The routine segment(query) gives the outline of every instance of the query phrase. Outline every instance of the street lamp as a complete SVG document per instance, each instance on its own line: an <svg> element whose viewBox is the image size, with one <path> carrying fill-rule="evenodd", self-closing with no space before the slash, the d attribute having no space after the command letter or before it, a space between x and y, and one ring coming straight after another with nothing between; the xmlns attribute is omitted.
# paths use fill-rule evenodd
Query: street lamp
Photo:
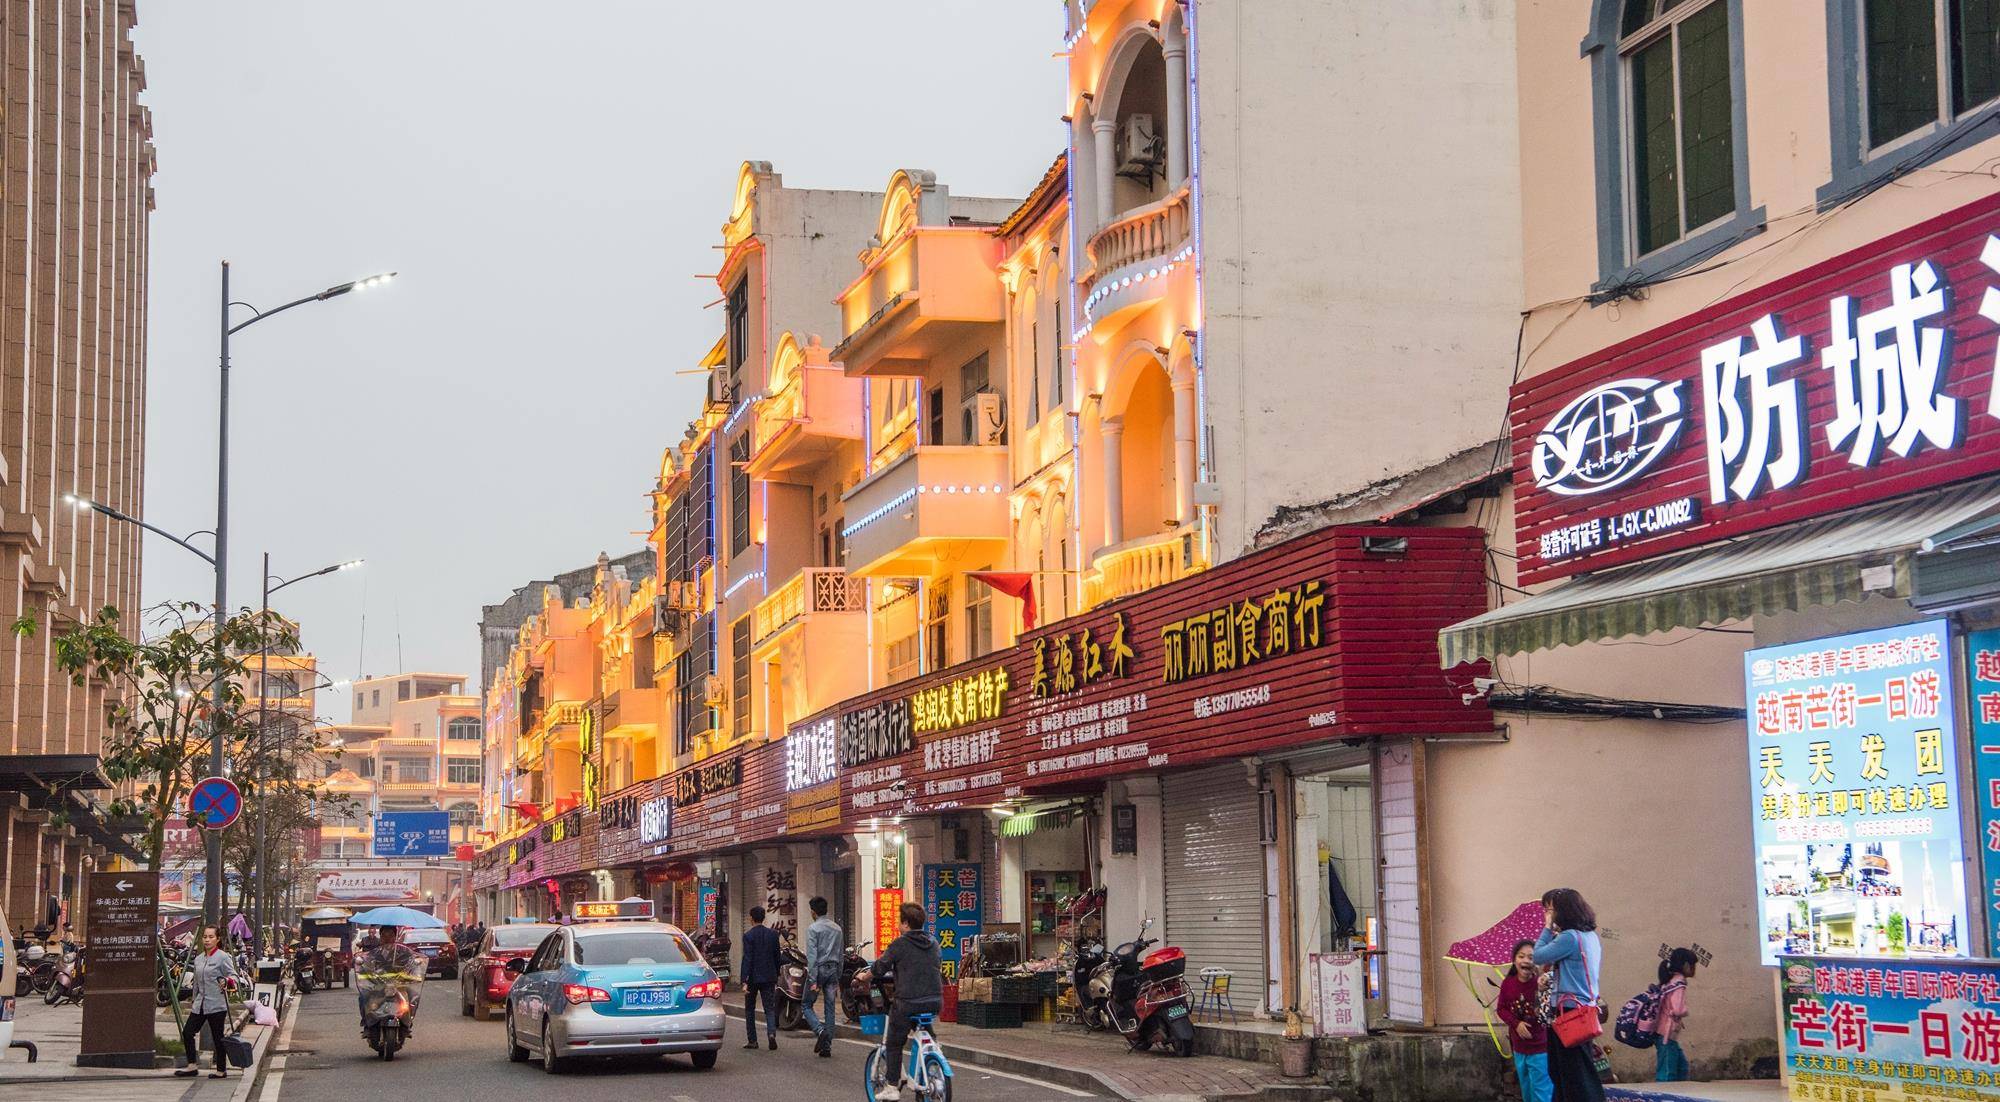
<svg viewBox="0 0 2000 1102"><path fill-rule="evenodd" d="M291 585L311 579L360 567L364 561L359 559L343 561L288 579L280 579L270 573L270 553L264 552L263 559L262 604L259 622L259 672L258 717L259 765L256 778L258 801L255 846L255 875L257 889L253 902L253 957L261 958L266 920L266 900L269 893L268 854L266 825L270 810L264 783L269 751L268 722L268 628L271 595Z"/></svg>
<svg viewBox="0 0 2000 1102"><path fill-rule="evenodd" d="M230 300L230 263L221 261L219 328L219 390L217 500L214 539L215 598L218 659L222 658L222 628L227 608L228 475L230 337L237 332L300 305L324 301L356 291L373 289L392 280L396 272L383 273L343 283L263 311L248 303ZM219 836L211 833L207 839L207 880L204 905L205 921L213 925L221 923L223 863ZM211 718L213 751L211 766L213 774L221 775L225 767L221 709L221 661L212 690ZM253 317L232 325L231 306L243 306Z"/></svg>

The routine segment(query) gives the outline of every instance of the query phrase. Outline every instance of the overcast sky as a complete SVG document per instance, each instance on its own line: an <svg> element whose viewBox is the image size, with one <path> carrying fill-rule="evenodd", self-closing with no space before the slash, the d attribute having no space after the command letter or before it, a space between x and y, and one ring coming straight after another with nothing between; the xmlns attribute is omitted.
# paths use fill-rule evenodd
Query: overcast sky
<svg viewBox="0 0 2000 1102"><path fill-rule="evenodd" d="M931 168L956 194L1022 196L1063 145L1060 4L783 0L532 3L525 0L140 0L138 44L146 63L159 166L151 252L147 520L177 531L209 528L214 511L218 261L232 261L232 297L265 308L380 269L402 273L388 289L305 306L237 335L232 345L232 603L255 605L261 553L284 578L359 556L365 569L301 583L276 600L335 679L419 669L478 673L478 611L527 581L640 547L659 453L692 416L699 381L674 372L692 364L721 332L710 273L740 162L769 159L790 186L878 190L896 167ZM212 599L208 567L169 543L148 537L145 599ZM347 715L345 693L321 697L332 719Z"/></svg>

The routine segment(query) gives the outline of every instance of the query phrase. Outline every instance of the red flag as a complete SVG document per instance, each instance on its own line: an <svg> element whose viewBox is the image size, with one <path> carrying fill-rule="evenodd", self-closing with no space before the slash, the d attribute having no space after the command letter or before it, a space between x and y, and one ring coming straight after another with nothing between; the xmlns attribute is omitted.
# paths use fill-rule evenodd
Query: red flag
<svg viewBox="0 0 2000 1102"><path fill-rule="evenodd" d="M983 582L997 591L1022 601L1023 625L1024 630L1031 630L1035 627L1037 618L1037 605L1033 583L1034 574L1025 572L967 572L970 578Z"/></svg>
<svg viewBox="0 0 2000 1102"><path fill-rule="evenodd" d="M512 809L525 818L537 820L542 818L542 808L530 801L518 801L510 805Z"/></svg>

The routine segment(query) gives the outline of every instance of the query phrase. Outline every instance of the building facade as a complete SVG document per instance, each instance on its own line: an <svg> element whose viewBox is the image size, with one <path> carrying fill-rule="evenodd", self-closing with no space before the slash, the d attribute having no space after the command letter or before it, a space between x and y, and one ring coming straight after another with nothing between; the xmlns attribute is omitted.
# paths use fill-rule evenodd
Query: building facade
<svg viewBox="0 0 2000 1102"><path fill-rule="evenodd" d="M590 593L597 571L597 563L587 566L560 573L549 579L534 581L518 588L504 601L482 607L480 623L481 655L480 687L482 692L492 684L495 671L504 663L518 638L521 624L540 609L543 590L552 586L557 589L564 604ZM650 550L640 550L611 561L635 582L651 575L656 557Z"/></svg>
<svg viewBox="0 0 2000 1102"><path fill-rule="evenodd" d="M61 626L115 606L132 632L140 630L140 530L70 506L62 495L81 494L134 515L142 514L148 233L155 165L149 111L139 100L146 78L130 37L137 16L133 3L6 3L0 10L7 45L0 55L0 82L6 105L0 136L5 188L0 213L0 500L0 574L8 619L33 618L39 629L31 635L6 634L0 669L0 905L14 931L41 928L63 904L78 912L86 871L135 852L103 810L111 790L99 762L105 723L105 685L73 682L52 668L50 639Z"/></svg>

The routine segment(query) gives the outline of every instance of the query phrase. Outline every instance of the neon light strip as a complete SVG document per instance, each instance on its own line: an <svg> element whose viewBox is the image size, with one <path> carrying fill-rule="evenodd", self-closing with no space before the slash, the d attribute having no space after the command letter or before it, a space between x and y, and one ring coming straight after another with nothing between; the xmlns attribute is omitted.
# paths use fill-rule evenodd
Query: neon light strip
<svg viewBox="0 0 2000 1102"><path fill-rule="evenodd" d="M1193 355L1195 369L1198 466L1197 481L1208 481L1212 459L1208 451L1205 363L1206 326L1205 321L1205 253L1203 227L1203 200L1200 128L1201 107L1198 65L1197 4L1188 4L1185 9L1187 45L1188 113L1190 132L1190 198L1194 253L1195 299L1195 333ZM1205 531L1212 552L1214 539L1212 531Z"/></svg>
<svg viewBox="0 0 2000 1102"><path fill-rule="evenodd" d="M764 578L764 574L762 570L749 573L732 584L724 591L723 598L726 600L732 597L739 591L751 582L760 580Z"/></svg>
<svg viewBox="0 0 2000 1102"><path fill-rule="evenodd" d="M721 435L728 436L739 423L741 419L755 404L754 399L749 397L742 398L736 407L725 421L722 428Z"/></svg>
<svg viewBox="0 0 2000 1102"><path fill-rule="evenodd" d="M1151 279L1162 278L1170 273L1178 266L1189 261L1195 251L1195 245L1191 243L1179 251L1163 265L1157 265L1142 273L1138 272L1107 282L1095 289L1084 304L1085 315L1088 321L1083 332L1087 333L1096 320L1094 308L1114 292Z"/></svg>
<svg viewBox="0 0 2000 1102"><path fill-rule="evenodd" d="M871 524L884 518L897 509L915 500L918 491L915 487L904 491L888 502L846 527L842 531L843 538L847 538Z"/></svg>

